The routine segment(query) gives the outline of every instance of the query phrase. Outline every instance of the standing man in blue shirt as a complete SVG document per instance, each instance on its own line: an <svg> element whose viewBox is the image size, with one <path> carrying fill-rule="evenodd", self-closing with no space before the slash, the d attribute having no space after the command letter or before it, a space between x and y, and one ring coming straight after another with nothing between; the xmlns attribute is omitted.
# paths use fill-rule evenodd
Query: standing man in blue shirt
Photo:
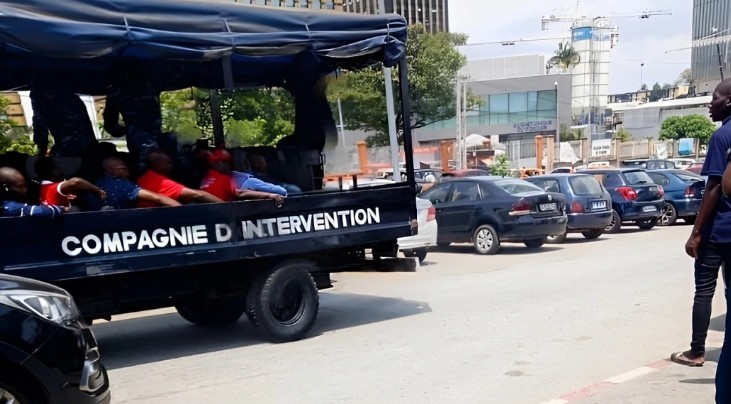
<svg viewBox="0 0 731 404"><path fill-rule="evenodd" d="M719 404L731 403L731 334L726 331L717 370L716 379L716 402ZM722 205L726 208L726 215L728 215L728 207L731 202L731 149L728 154L728 162L722 180L723 201ZM725 330L731 330L731 316L728 315L731 313L731 303L727 300L727 310ZM727 251L730 246L726 246Z"/></svg>
<svg viewBox="0 0 731 404"><path fill-rule="evenodd" d="M724 281L731 262L731 201L721 197L721 183L726 164L728 152L731 147L731 79L722 82L716 87L709 108L712 121L722 122L722 126L715 131L709 142L707 154L701 174L708 178L702 204L691 234L685 246L687 254L695 259L695 284L696 288L693 309L691 350L675 353L670 357L673 361L690 366L702 366L705 361L705 344L712 311L712 301L718 278L719 268L723 268Z"/></svg>

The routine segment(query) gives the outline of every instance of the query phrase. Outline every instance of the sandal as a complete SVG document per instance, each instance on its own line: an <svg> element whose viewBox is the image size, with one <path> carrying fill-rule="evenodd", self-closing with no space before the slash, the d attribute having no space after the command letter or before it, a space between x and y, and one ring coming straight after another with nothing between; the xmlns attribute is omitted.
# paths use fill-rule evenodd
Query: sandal
<svg viewBox="0 0 731 404"><path fill-rule="evenodd" d="M703 367L705 360L704 356L695 356L689 351L685 352L677 352L672 354L670 358L673 362L683 365L694 367Z"/></svg>

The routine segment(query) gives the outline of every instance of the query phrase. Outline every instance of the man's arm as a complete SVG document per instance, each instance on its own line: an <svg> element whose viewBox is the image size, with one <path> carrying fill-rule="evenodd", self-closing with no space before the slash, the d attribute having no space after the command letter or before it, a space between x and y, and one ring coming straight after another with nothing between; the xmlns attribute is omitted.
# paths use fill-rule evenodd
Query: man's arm
<svg viewBox="0 0 731 404"><path fill-rule="evenodd" d="M107 97L103 113L104 128L111 136L118 138L123 137L127 135L126 127L119 124L119 116L120 112L117 106L116 97L115 93L109 93L111 94Z"/></svg>
<svg viewBox="0 0 731 404"><path fill-rule="evenodd" d="M731 152L729 158L726 169L724 172L722 179L722 191L725 196L731 197Z"/></svg>
<svg viewBox="0 0 731 404"><path fill-rule="evenodd" d="M199 190L195 190L188 188L184 188L180 195L181 200L185 203L220 203L225 202L217 197L207 192Z"/></svg>
<svg viewBox="0 0 731 404"><path fill-rule="evenodd" d="M3 215L7 217L26 217L31 216L31 217L54 218L61 215L64 209L58 206L52 205L28 205L23 203L11 202L4 205Z"/></svg>
<svg viewBox="0 0 731 404"><path fill-rule="evenodd" d="M273 200L278 207L282 205L284 201L284 197L280 195L272 193L256 191L245 189L236 191L238 199L266 199Z"/></svg>
<svg viewBox="0 0 731 404"><path fill-rule="evenodd" d="M160 194L143 189L139 189L138 199L141 200L157 204L161 206L181 206L181 203L173 199Z"/></svg>
<svg viewBox="0 0 731 404"><path fill-rule="evenodd" d="M96 194L103 200L106 199L106 192L82 178L74 177L59 184L58 190L62 195L77 194L84 192L88 192Z"/></svg>

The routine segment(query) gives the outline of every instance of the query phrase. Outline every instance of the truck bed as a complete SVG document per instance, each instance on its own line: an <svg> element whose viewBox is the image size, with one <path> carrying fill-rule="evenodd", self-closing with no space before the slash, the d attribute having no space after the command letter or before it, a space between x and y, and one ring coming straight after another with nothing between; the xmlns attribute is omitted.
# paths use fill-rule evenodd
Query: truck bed
<svg viewBox="0 0 731 404"><path fill-rule="evenodd" d="M7 273L52 282L162 269L199 267L205 265L295 254L308 254L361 246L365 247L412 234L410 223L414 192L406 183L387 186L342 192L320 192L288 197L280 209L270 201L247 201L219 204L206 204L169 208L157 208L71 213L54 220L34 218L0 218L0 269Z"/></svg>

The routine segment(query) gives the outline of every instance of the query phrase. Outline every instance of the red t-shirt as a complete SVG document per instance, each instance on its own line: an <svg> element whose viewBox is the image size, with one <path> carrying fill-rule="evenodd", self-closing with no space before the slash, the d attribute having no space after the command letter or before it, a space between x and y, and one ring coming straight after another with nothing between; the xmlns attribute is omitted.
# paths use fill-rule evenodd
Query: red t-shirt
<svg viewBox="0 0 731 404"><path fill-rule="evenodd" d="M151 170L147 170L138 180L137 182L140 187L149 191L163 195L175 200L179 201L182 192L185 188L184 186L162 175ZM144 201L138 199L137 205L140 207L154 207L158 205L153 203Z"/></svg>
<svg viewBox="0 0 731 404"><path fill-rule="evenodd" d="M200 189L205 191L225 201L233 201L237 199L236 190L232 176L228 174L224 174L212 169L210 169L201 183Z"/></svg>
<svg viewBox="0 0 731 404"><path fill-rule="evenodd" d="M71 207L70 200L75 197L72 195L64 195L61 191L61 184L64 182L56 182L44 181L41 183L40 194L40 203L47 205L53 205L63 207Z"/></svg>

